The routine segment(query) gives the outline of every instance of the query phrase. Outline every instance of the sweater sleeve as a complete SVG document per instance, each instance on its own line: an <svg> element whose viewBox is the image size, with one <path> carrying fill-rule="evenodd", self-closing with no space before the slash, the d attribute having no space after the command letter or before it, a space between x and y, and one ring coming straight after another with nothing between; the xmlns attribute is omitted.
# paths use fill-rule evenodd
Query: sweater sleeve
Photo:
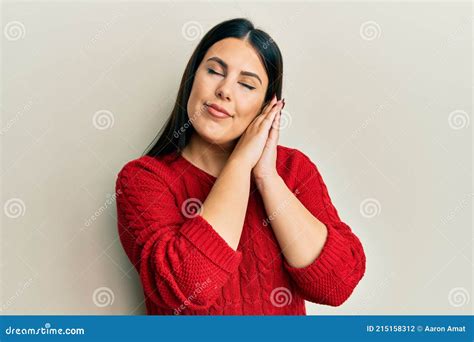
<svg viewBox="0 0 474 342"><path fill-rule="evenodd" d="M296 150L299 156L298 171L295 192L300 201L313 215L327 227L328 233L323 249L313 262L306 267L298 268L291 266L284 258L284 265L305 299L314 303L335 306L339 306L347 300L364 274L366 266L366 259L362 244L346 223L342 222L331 200L326 186L317 168L311 160L301 152Z"/></svg>
<svg viewBox="0 0 474 342"><path fill-rule="evenodd" d="M175 310L186 309L194 310L207 309L215 302L222 287L228 279L231 273L237 269L242 257L241 252L233 250L221 236L217 233L206 219L199 215L184 215L169 188L157 174L144 163L133 161L125 165L119 173L116 182L118 229L121 242L127 255L139 273L145 295L162 308Z"/></svg>

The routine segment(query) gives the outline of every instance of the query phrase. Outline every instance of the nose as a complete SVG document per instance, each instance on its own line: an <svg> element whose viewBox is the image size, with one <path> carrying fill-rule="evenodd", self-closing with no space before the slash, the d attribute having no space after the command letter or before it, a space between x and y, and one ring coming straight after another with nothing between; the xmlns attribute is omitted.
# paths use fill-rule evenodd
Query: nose
<svg viewBox="0 0 474 342"><path fill-rule="evenodd" d="M231 99L230 92L226 83L227 82L223 82L216 90L216 96L222 100L224 101L228 101Z"/></svg>

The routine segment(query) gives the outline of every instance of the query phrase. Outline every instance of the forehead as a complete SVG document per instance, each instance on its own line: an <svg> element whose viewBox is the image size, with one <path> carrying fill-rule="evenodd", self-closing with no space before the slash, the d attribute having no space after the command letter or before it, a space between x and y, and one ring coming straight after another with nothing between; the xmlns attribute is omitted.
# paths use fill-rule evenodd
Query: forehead
<svg viewBox="0 0 474 342"><path fill-rule="evenodd" d="M234 69L238 72L243 71L249 71L258 74L264 84L268 84L268 78L264 67L259 56L253 47L248 42L235 38L226 38L217 42L209 48L204 58L204 61L211 57L216 56L227 62L229 69Z"/></svg>

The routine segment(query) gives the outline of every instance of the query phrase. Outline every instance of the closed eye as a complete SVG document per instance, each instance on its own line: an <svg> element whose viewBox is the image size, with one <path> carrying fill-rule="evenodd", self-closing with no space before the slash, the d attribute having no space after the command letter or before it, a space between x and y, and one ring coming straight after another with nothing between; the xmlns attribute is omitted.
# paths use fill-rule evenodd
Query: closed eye
<svg viewBox="0 0 474 342"><path fill-rule="evenodd" d="M209 74L215 74L223 76L222 74L218 73L212 69L208 68L207 69Z"/></svg>
<svg viewBox="0 0 474 342"><path fill-rule="evenodd" d="M222 76L225 76L221 74L216 72L216 71L210 68L207 68L209 74L214 74ZM244 83L239 83L243 86L251 90L255 89L255 87L253 87Z"/></svg>
<svg viewBox="0 0 474 342"><path fill-rule="evenodd" d="M255 87L250 86L244 83L239 83L242 85L247 88L251 90L255 89Z"/></svg>

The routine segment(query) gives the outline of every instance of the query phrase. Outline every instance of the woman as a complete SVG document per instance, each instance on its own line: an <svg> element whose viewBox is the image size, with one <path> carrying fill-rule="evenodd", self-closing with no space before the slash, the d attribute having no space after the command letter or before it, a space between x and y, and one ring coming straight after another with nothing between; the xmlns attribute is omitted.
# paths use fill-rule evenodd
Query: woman
<svg viewBox="0 0 474 342"><path fill-rule="evenodd" d="M148 315L306 315L304 300L338 307L349 297L365 272L365 255L360 241L340 218L330 199L327 189L314 163L299 150L278 145L280 115L285 102L281 98L283 65L280 51L268 34L254 27L250 21L239 18L223 22L211 29L203 38L192 55L184 73L174 109L157 141L144 156L126 163L118 175L116 185L119 235L124 249L139 273L144 291Z"/></svg>

